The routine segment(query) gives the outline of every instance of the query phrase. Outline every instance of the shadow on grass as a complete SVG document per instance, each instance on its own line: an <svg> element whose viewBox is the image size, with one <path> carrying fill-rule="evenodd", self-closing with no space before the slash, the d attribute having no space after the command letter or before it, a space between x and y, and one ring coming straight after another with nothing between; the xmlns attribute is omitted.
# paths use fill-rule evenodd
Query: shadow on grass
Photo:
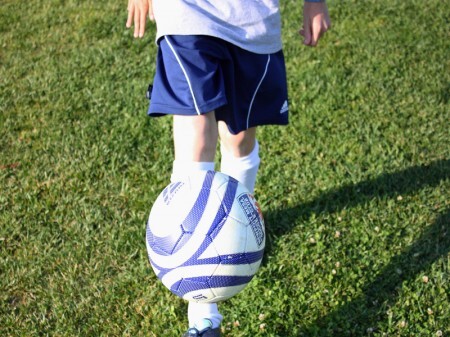
<svg viewBox="0 0 450 337"><path fill-rule="evenodd" d="M387 308L397 300L397 289L404 281L413 279L425 271L438 259L448 255L450 251L450 209L437 216L436 222L425 228L421 236L411 245L397 255L381 270L376 278L362 288L362 294L324 316L320 317L313 323L301 329L308 335L315 336L354 336L367 335L367 329L376 327L378 322L388 319L386 312ZM291 208L268 213L266 216L268 224L268 238L267 253L270 254L272 239L289 232L295 223L302 219L306 220L313 214L322 214L331 213L365 203L375 198L391 198L400 195L404 196L427 187L436 186L446 179L450 178L450 160L439 160L425 166L412 167L398 172L382 175L374 179L355 184L347 185L332 191L327 192L310 202Z"/></svg>
<svg viewBox="0 0 450 337"><path fill-rule="evenodd" d="M435 261L448 255L450 251L450 234L449 230L450 218L450 211L448 208L445 213L441 214L433 224L427 227L418 240L397 255L383 268L375 279L362 288L362 294L344 305L339 307L325 316L317 318L316 322L305 328L305 332L309 335L320 336L356 336L367 335L368 329L376 333L378 322L388 320L389 316L387 310L396 303L399 289L404 281L415 279L421 274L426 272ZM395 319L392 324L398 324Z"/></svg>
<svg viewBox="0 0 450 337"><path fill-rule="evenodd" d="M319 215L337 212L343 209L348 209L375 199L390 198L400 195L404 196L427 187L432 187L437 185L442 181L450 178L450 160L439 160L428 165L411 167L401 171L393 173L387 173L373 179L354 184L345 185L335 190L326 192L315 199L309 202L290 208L268 212L264 214L268 224L267 229L269 237L269 253L270 251L270 236L277 237L289 232L298 221L302 219L307 219L313 214Z"/></svg>

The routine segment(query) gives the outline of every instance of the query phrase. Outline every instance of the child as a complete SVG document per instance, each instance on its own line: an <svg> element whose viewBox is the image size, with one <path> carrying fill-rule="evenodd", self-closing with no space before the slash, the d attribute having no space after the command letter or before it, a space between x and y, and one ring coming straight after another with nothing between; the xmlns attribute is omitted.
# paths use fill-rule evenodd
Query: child
<svg viewBox="0 0 450 337"><path fill-rule="evenodd" d="M149 110L149 116L173 115L173 133L175 156L171 179L175 181L190 173L200 170L213 170L217 143L220 138L221 164L220 171L237 179L253 192L260 161L258 144L256 137L256 126L271 124L284 125L288 123L288 101L285 66L281 43L281 26L279 0L242 1L238 0L129 0L127 25L129 29L134 23L134 37L144 37L147 17L156 22L158 51L157 64ZM216 304L204 304L190 302L188 308L189 330L182 336L189 337L213 337L220 336L221 315ZM322 0L305 0L303 27L300 32L306 45L315 47L320 37L331 27L326 3Z"/></svg>

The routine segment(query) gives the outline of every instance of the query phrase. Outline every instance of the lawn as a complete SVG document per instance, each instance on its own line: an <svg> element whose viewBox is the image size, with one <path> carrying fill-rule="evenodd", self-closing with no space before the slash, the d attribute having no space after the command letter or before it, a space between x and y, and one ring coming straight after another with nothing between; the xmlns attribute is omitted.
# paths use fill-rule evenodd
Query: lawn
<svg viewBox="0 0 450 337"><path fill-rule="evenodd" d="M267 246L264 262L257 276L242 293L221 305L224 337L281 336L450 336L450 61L449 8L441 1L329 0L333 27L316 48L303 47L297 32L301 22L301 1L286 0L282 2L284 51L287 62L290 97L290 125L286 127L266 127L258 130L262 163L255 192L266 218ZM148 262L145 246L145 223L153 201L169 180L173 159L170 118L148 119L145 91L153 76L156 47L153 40L155 29L152 25L144 39L135 40L126 28L126 2L59 0L1 0L0 15L0 336L180 336L187 326L185 302L173 296L154 276Z"/></svg>

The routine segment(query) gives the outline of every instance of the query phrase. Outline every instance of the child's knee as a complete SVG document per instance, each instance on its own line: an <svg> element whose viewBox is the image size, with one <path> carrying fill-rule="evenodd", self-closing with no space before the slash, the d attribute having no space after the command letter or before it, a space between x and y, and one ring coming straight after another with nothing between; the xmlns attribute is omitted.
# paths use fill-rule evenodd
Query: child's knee
<svg viewBox="0 0 450 337"><path fill-rule="evenodd" d="M236 135L234 135L229 131L227 126L223 123L219 123L219 128L221 147L225 149L229 153L238 158L246 156L250 154L253 150L255 146L256 140L256 128L251 128L247 130L243 131Z"/></svg>

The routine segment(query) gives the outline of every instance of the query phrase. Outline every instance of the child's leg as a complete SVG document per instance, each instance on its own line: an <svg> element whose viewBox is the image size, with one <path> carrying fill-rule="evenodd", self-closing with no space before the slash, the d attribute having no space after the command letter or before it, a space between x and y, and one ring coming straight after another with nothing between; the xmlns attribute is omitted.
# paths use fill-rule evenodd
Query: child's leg
<svg viewBox="0 0 450 337"><path fill-rule="evenodd" d="M174 115L173 120L173 135L175 154L175 159L173 169L173 174L178 174L187 175L192 171L214 169L214 158L216 150L218 134L217 123L213 113L209 113L204 115L188 116Z"/></svg>
<svg viewBox="0 0 450 337"><path fill-rule="evenodd" d="M173 124L175 156L171 179L173 181L181 179L185 176L196 171L209 170L214 170L214 158L216 150L218 135L217 123L213 112L208 114L195 116L184 116L174 115ZM218 307L216 303L206 304L190 302L188 308L189 327L193 327L198 322L205 318L209 319L212 322L213 328L219 327L222 320L222 315L218 312Z"/></svg>
<svg viewBox="0 0 450 337"><path fill-rule="evenodd" d="M222 157L221 162L221 172L231 176L239 181L247 187L251 193L253 193L260 162L259 153L259 146L256 140L256 128L251 128L247 130L243 131L236 135L230 133L225 123L219 121L219 130L221 142L221 153Z"/></svg>

